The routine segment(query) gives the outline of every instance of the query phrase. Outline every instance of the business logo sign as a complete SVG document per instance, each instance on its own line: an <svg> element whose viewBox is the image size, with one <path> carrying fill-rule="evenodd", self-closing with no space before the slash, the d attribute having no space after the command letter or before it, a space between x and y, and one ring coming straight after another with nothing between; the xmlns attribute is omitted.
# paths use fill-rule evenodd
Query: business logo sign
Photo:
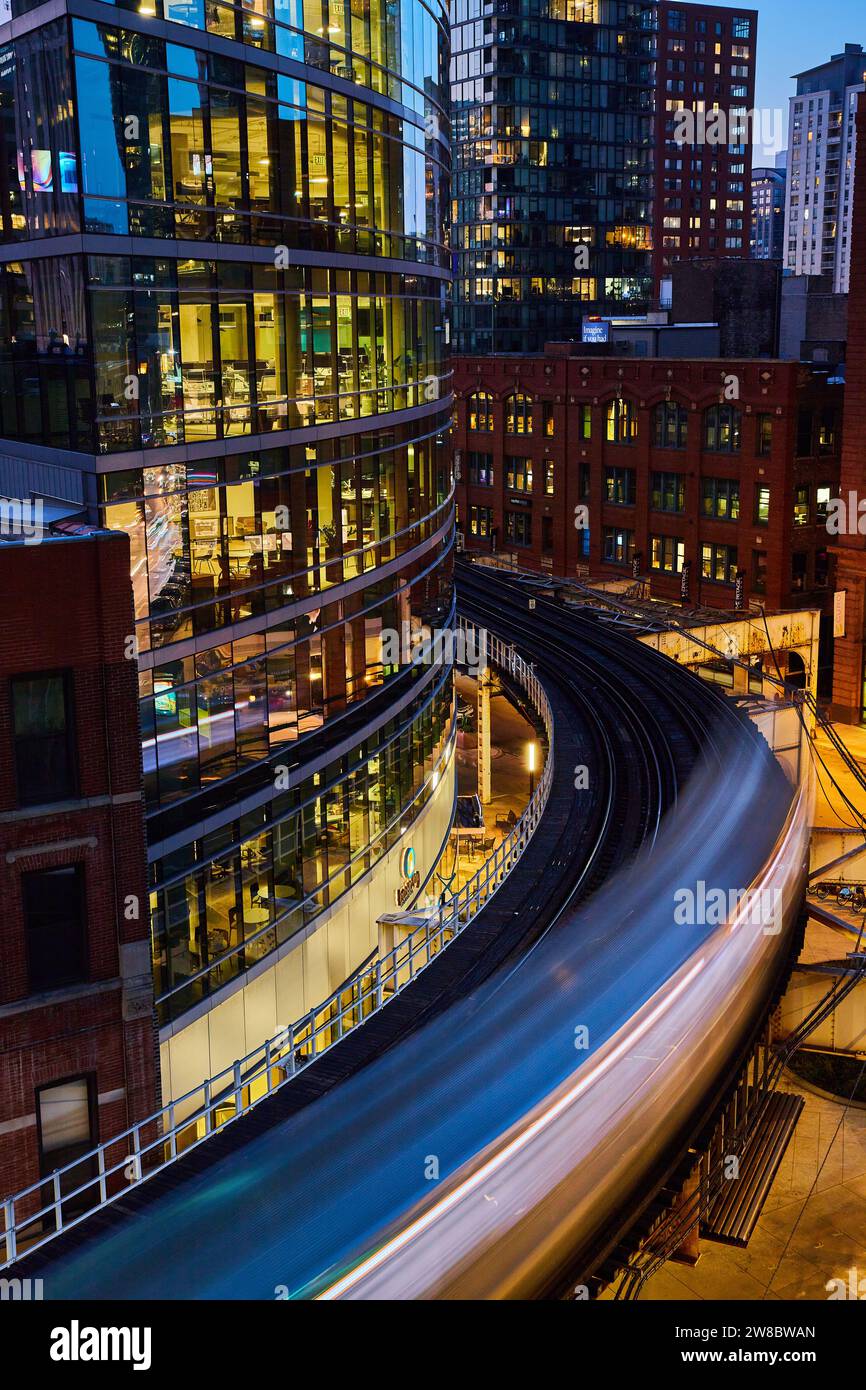
<svg viewBox="0 0 866 1390"><path fill-rule="evenodd" d="M402 881L395 894L396 905L400 909L420 888L420 873L417 867L416 853L413 847L409 846L402 853L400 863Z"/></svg>

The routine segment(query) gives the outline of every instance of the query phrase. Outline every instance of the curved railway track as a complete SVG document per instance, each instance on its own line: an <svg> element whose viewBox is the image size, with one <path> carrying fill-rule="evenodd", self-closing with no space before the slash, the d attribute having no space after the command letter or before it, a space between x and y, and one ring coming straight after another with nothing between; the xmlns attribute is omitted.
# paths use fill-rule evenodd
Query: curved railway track
<svg viewBox="0 0 866 1390"><path fill-rule="evenodd" d="M644 647L540 598L532 614L514 585L459 567L461 604L470 618L513 640L536 664L557 716L555 777L545 816L521 863L484 910L415 983L304 1074L303 1084L288 1086L136 1193L21 1265L51 1272L48 1297L266 1297L281 1285L294 1296L471 1297L543 1296L598 1254L629 1203L643 1198L706 1103L705 1086L718 1088L760 1009L783 952L761 951L763 975L753 989L754 951L742 955L750 987L717 971L719 943L714 929L672 930L670 891L699 873L711 881L751 884L772 858L791 797L766 746L719 693ZM694 1008L698 981L726 1040L699 1038L694 1020L675 1038L684 1006ZM786 852L786 943L798 872L798 840ZM589 794L574 789L573 759L595 769ZM636 1135L647 1148L643 1177L632 1182ZM739 820L760 805L761 819L744 845ZM665 1069L660 1058L675 1059L671 1091L656 1091ZM656 1104L653 1113L625 1102L645 1090ZM578 1025L592 1039L583 1058L574 1053ZM668 1029L658 1058L651 1045L660 1027ZM733 995L719 1014L716 995L725 986ZM585 1178L576 1187L575 1155Z"/></svg>

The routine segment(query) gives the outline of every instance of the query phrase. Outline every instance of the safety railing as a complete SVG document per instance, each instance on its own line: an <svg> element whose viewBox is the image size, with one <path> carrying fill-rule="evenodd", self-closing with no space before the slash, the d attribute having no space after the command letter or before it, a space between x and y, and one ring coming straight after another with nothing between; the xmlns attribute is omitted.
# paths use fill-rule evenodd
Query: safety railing
<svg viewBox="0 0 866 1390"><path fill-rule="evenodd" d="M473 650L481 664L491 664L520 684L545 727L548 752L537 787L521 817L492 854L458 892L439 901L431 915L382 957L375 951L337 990L303 1017L171 1103L39 1181L2 1201L3 1269L24 1254L35 1251L161 1171L285 1085L409 985L481 911L518 862L545 809L552 780L554 741L553 716L547 697L531 666L508 644L460 619L466 650Z"/></svg>

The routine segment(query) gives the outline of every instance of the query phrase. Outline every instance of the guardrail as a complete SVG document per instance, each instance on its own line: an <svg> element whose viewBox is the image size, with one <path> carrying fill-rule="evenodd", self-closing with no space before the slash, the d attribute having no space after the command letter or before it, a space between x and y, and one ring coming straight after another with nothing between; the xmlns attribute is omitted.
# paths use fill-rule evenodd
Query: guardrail
<svg viewBox="0 0 866 1390"><path fill-rule="evenodd" d="M546 807L552 778L554 737L552 710L534 671L510 645L460 618L459 627L478 653L483 640L487 661L520 683L545 726L548 752L539 782L522 816L494 852L459 891L438 904L431 919L415 929L384 956L374 953L326 1000L248 1054L176 1100L43 1179L3 1200L3 1269L24 1254L35 1251L149 1179L286 1084L409 985L469 924L495 893L518 862Z"/></svg>

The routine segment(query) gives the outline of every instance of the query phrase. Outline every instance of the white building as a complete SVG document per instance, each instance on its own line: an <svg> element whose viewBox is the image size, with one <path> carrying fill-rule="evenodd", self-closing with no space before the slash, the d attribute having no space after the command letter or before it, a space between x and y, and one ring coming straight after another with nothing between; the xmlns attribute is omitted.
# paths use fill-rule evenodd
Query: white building
<svg viewBox="0 0 866 1390"><path fill-rule="evenodd" d="M787 168L784 265L795 274L833 274L833 292L848 293L855 151L855 114L858 94L866 89L866 54L860 44L846 44L844 52L813 68L796 75L797 93L790 100L789 138Z"/></svg>

